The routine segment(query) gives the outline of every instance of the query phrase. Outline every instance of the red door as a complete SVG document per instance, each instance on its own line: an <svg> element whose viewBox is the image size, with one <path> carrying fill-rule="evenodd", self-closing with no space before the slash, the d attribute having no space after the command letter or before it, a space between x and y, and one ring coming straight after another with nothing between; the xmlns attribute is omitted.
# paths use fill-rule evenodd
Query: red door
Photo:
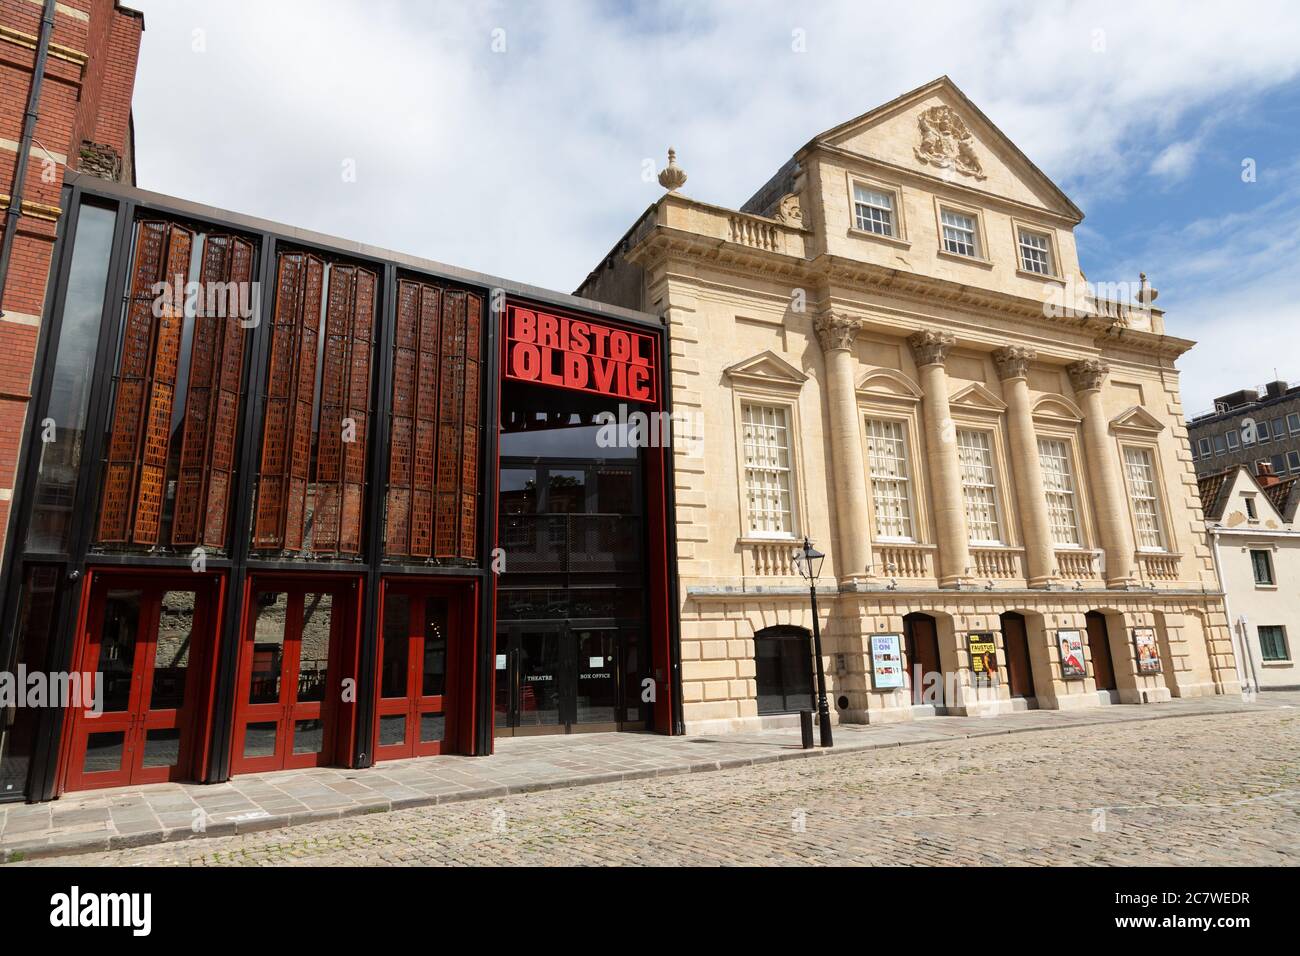
<svg viewBox="0 0 1300 956"><path fill-rule="evenodd" d="M352 582L331 584L254 581L244 631L231 762L233 773L310 767L334 762L336 729L334 722L342 697L341 671L353 590Z"/></svg>
<svg viewBox="0 0 1300 956"><path fill-rule="evenodd" d="M1035 696L1031 662L1029 654L1026 623L1024 617L1017 613L1009 612L1001 615L1005 655L1007 663L1009 690L1011 697L1031 698Z"/></svg>
<svg viewBox="0 0 1300 956"><path fill-rule="evenodd" d="M463 641L455 639L463 630L463 603L444 588L413 586L386 580L384 584L379 654L380 665L375 736L375 757L379 760L438 754L444 751L444 742L454 741L455 712L448 692L452 675L457 674L455 658Z"/></svg>
<svg viewBox="0 0 1300 956"><path fill-rule="evenodd" d="M74 705L65 787L66 791L194 779L192 743L196 738L196 715L203 711L200 695L204 662L211 644L215 584L209 579L197 586L193 575L183 579L98 577L92 586L85 636L79 661L80 674L95 674L96 702L91 708Z"/></svg>
<svg viewBox="0 0 1300 956"><path fill-rule="evenodd" d="M939 683L930 695L939 694L940 703L946 704L943 676L939 653L935 623L933 619L924 615L905 617L906 648L912 683L912 696L914 704L926 703L927 675L938 675L928 679Z"/></svg>
<svg viewBox="0 0 1300 956"><path fill-rule="evenodd" d="M1107 622L1105 616L1099 612L1089 611L1086 616L1086 625L1090 659L1092 660L1095 683L1097 690L1113 690L1117 688L1110 648Z"/></svg>

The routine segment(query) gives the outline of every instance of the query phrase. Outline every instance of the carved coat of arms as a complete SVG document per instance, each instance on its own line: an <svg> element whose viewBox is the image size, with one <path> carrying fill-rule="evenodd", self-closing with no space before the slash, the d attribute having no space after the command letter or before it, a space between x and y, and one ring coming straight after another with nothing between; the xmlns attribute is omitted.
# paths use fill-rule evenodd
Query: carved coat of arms
<svg viewBox="0 0 1300 956"><path fill-rule="evenodd" d="M917 159L924 163L940 168L953 168L978 180L986 178L973 147L973 136L963 120L947 105L929 107L918 115L918 124L921 135L921 141L914 151Z"/></svg>

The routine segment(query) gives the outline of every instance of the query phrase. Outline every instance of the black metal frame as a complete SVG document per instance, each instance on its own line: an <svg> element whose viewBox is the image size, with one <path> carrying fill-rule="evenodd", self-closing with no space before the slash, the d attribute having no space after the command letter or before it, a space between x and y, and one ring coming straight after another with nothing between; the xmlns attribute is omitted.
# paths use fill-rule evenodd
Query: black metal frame
<svg viewBox="0 0 1300 956"><path fill-rule="evenodd" d="M25 568L41 564L58 566L62 580L54 613L56 624L45 666L50 671L68 670L75 641L74 626L87 567L139 566L189 568L189 555L139 555L90 551L97 507L80 508L73 519L68 552L56 555L28 553L25 548L40 456L39 414L49 403L79 213L83 202L117 209L88 408L86 437L78 470L78 490L99 492L136 219L145 214L237 233L257 244L258 323L247 338L245 390L242 399L227 555L207 559L208 570L226 573L228 593L220 631L207 783L229 779L239 641L249 574L271 571L345 572L365 581L358 681L358 728L373 723L380 583L388 575L454 576L478 579L479 601L474 754L492 752L495 596L492 556L496 545L501 321L506 297L571 309L660 335L662 410L671 415L666 329L651 316L213 208L70 172L61 197L66 213L59 223L36 359L4 549L0 661L8 665L16 649L16 621ZM373 376L366 470L369 497L361 562L283 560L252 555L249 535L260 451L278 252L288 246L373 268L380 273L374 342L378 374ZM481 296L484 304L480 384L480 523L477 567L398 565L383 560L388 456L386 452L393 369L391 342L396 326L398 274L464 288ZM27 799L48 800L55 795L64 712L54 707L41 714L28 778ZM667 451L665 490L669 570L670 639L675 732L681 732L680 660L671 449ZM360 731L352 764L361 768L373 763L369 734Z"/></svg>

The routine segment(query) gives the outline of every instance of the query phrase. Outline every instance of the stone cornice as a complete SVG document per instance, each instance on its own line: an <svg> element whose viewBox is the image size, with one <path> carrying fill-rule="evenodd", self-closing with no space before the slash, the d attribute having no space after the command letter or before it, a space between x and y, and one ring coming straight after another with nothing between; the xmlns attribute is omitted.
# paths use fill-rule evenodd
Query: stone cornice
<svg viewBox="0 0 1300 956"><path fill-rule="evenodd" d="M663 258L686 257L709 263L721 270L744 276L758 270L768 279L792 281L808 289L820 283L841 284L903 300L954 305L973 312L988 311L1027 321L1049 334L1064 328L1090 336L1097 348L1120 347L1139 353L1175 359L1196 344L1191 340L1128 328L1109 317L1087 312L1057 316L1048 315L1043 301L963 284L948 280L824 253L808 259L656 223L626 253L627 262L649 270ZM670 197L679 202L691 202L681 197Z"/></svg>

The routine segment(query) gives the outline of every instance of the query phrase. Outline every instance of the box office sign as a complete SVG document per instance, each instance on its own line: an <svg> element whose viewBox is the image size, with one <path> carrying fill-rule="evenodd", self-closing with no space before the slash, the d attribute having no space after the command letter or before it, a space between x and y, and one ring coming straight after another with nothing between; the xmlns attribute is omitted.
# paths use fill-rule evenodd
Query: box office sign
<svg viewBox="0 0 1300 956"><path fill-rule="evenodd" d="M1063 680L1083 680L1086 675L1084 659L1082 632L1078 630L1058 630L1057 635L1057 642L1061 663L1061 676Z"/></svg>
<svg viewBox="0 0 1300 956"><path fill-rule="evenodd" d="M1161 673L1161 662L1159 656L1154 628L1149 627L1135 627L1132 631L1138 669L1139 673L1146 674Z"/></svg>
<svg viewBox="0 0 1300 956"><path fill-rule="evenodd" d="M996 656L996 642L993 632L969 632L967 638L967 643L974 686L991 686L997 682L998 668Z"/></svg>
<svg viewBox="0 0 1300 956"><path fill-rule="evenodd" d="M871 636L871 657L874 689L898 688L903 686L903 666L900 647L900 636L896 634L879 634Z"/></svg>
<svg viewBox="0 0 1300 956"><path fill-rule="evenodd" d="M557 315L516 305L507 305L505 378L650 403L657 402L657 343L654 336L574 317Z"/></svg>

